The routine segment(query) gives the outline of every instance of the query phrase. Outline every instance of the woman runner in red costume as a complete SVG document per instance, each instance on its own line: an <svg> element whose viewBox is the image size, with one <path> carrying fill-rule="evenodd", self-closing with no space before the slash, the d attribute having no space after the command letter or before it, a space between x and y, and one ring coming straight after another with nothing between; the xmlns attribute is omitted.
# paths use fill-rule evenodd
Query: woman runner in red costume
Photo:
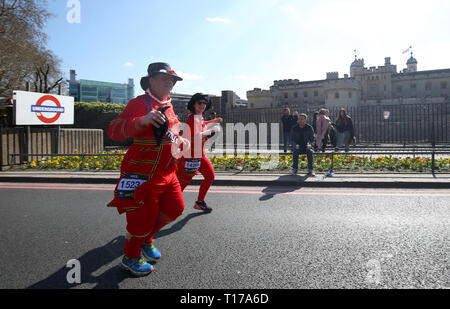
<svg viewBox="0 0 450 309"><path fill-rule="evenodd" d="M160 259L161 255L153 244L153 237L162 227L176 219L184 211L184 204L180 184L176 175L176 162L172 155L172 146L177 147L182 144L188 149L188 141L179 136L179 122L174 112L169 95L175 83L182 80L170 67L167 63L151 63L148 68L148 76L141 78L141 86L146 93L130 101L122 114L112 121L108 130L108 137L119 142L130 137L135 139L122 161L120 178L116 186L114 198L107 206L116 207L120 215L126 213L127 227L126 241L121 266L136 275L141 276L149 274L155 268L147 261Z"/></svg>
<svg viewBox="0 0 450 309"><path fill-rule="evenodd" d="M203 175L204 179L201 184L199 191L198 198L193 208L209 213L213 209L207 205L205 201L206 195L214 180L215 176L214 168L205 153L204 146L208 139L212 137L215 133L220 131L220 127L215 126L210 129L207 128L207 124L218 123L222 122L222 118L217 118L206 122L203 117L203 113L211 107L211 102L208 96L197 92L190 100L187 107L190 112L186 123L187 127L182 135L189 140L191 145L190 155L182 157L178 162L177 176L180 182L182 192L187 187L198 171Z"/></svg>

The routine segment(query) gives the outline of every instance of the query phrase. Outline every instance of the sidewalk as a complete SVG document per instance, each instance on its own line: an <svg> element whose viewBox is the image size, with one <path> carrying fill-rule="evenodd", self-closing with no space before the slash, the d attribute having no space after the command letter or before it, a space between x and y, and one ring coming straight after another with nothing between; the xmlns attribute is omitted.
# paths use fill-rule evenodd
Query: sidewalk
<svg viewBox="0 0 450 309"><path fill-rule="evenodd" d="M324 173L316 173L316 177L307 177L300 172L297 176L286 174L237 173L221 172L216 172L215 186L286 186L309 187L351 187L384 188L445 188L450 189L450 174L437 174L435 179L430 173L422 174L372 174L368 173L362 174L335 174L331 177L326 177ZM78 171L74 172L60 171L2 171L0 174L0 182L10 182L21 183L25 182L42 183L80 183L103 184L115 184L119 177L119 171L107 172L98 172ZM204 177L200 175L194 177L191 185L199 185Z"/></svg>

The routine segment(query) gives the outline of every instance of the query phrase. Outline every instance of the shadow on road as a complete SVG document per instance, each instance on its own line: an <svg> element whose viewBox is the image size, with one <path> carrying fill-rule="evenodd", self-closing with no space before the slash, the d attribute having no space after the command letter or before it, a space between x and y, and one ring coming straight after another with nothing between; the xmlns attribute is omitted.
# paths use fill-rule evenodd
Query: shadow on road
<svg viewBox="0 0 450 309"><path fill-rule="evenodd" d="M206 214L208 213L201 212L197 213L192 213L188 215L184 218L178 222L172 225L170 228L162 230L155 234L154 240L155 239L163 237L164 237L177 232L181 230L187 223L190 220L196 217L201 216Z"/></svg>
<svg viewBox="0 0 450 309"><path fill-rule="evenodd" d="M67 274L72 269L65 267L60 269L45 279L30 286L26 289L70 289L86 283L96 284L95 289L118 289L121 282L128 278L135 278L134 276L120 268L119 262L111 268L98 275L93 274L99 269L111 263L118 258L122 256L125 243L125 236L118 236L109 242L104 246L93 249L76 259L80 262L81 268L81 284L71 284L67 282ZM202 212L190 214L167 229L159 231L155 236L155 239L167 236L181 230L190 219L206 214Z"/></svg>
<svg viewBox="0 0 450 309"><path fill-rule="evenodd" d="M288 187L269 186L262 191L265 195L259 198L260 201L266 201L272 199L275 195L280 194L291 192L293 192L301 188L302 188L302 183L310 176L304 175L306 176L301 176L283 175L278 178L278 180L290 180L295 179L295 181L299 183Z"/></svg>
<svg viewBox="0 0 450 309"><path fill-rule="evenodd" d="M86 253L77 259L80 263L81 267L81 284L69 284L66 278L70 268L64 267L59 270L45 279L35 284L31 285L28 289L67 289L76 287L79 285L88 283L97 284L94 288L99 289L115 289L119 288L119 283L126 279L132 277L129 273L122 270L118 264L97 276L93 274L102 267L109 264L118 258L122 256L125 243L125 236L118 236L104 246L92 250Z"/></svg>

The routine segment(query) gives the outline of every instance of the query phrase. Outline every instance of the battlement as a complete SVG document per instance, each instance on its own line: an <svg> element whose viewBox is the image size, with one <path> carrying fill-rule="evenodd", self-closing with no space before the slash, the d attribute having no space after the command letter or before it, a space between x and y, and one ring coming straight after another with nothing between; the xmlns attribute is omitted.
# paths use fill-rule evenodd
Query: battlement
<svg viewBox="0 0 450 309"><path fill-rule="evenodd" d="M301 83L300 82L298 79L287 79L283 80L275 80L274 82L274 86L278 87L282 87L297 86Z"/></svg>
<svg viewBox="0 0 450 309"><path fill-rule="evenodd" d="M268 90L263 90L260 88L255 88L252 90L247 91L247 97L252 96L272 96L272 93Z"/></svg>
<svg viewBox="0 0 450 309"><path fill-rule="evenodd" d="M339 79L339 73L337 72L327 72L326 75L326 79L328 80Z"/></svg>

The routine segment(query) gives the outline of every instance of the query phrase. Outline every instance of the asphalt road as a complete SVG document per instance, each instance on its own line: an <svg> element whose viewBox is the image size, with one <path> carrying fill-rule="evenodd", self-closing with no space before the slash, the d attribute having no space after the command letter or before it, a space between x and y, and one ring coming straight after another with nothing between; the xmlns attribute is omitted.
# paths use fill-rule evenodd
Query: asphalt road
<svg viewBox="0 0 450 309"><path fill-rule="evenodd" d="M89 288L238 289L347 288L450 288L450 190L341 189L228 187L213 187L206 200L215 210L210 214L202 214L192 208L198 187L189 187L185 194L186 208L182 216L158 233L154 243L164 255L155 265L155 271L145 278L134 278L118 266L124 247L125 217L105 205L112 199L112 185L36 184L0 183L1 250L0 255L0 288ZM81 283L67 283L67 274L72 269L65 266L72 259L79 260L81 268Z"/></svg>

